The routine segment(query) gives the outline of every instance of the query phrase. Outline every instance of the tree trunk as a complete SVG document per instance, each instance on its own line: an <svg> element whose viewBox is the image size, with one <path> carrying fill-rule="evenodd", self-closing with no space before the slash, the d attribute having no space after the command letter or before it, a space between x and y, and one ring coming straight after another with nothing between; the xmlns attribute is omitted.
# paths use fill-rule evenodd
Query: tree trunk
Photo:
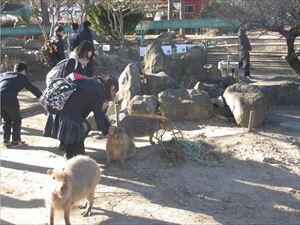
<svg viewBox="0 0 300 225"><path fill-rule="evenodd" d="M119 19L120 33L120 38L121 38L120 42L120 46L123 50L124 46L124 34L125 36L124 31L124 17L121 15Z"/></svg>
<svg viewBox="0 0 300 225"><path fill-rule="evenodd" d="M180 6L179 19L182 20L184 19L184 8L183 1L181 0ZM185 29L184 28L180 28L180 34L184 36L185 36Z"/></svg>
<svg viewBox="0 0 300 225"><path fill-rule="evenodd" d="M285 36L287 44L288 51L287 54L286 59L289 64L296 73L299 78L300 78L300 61L296 53L295 52L295 48L294 43L297 37L294 32L288 32Z"/></svg>
<svg viewBox="0 0 300 225"><path fill-rule="evenodd" d="M45 26L49 26L50 24L49 15L48 8L48 4L47 6L46 0L40 0L41 11L42 17L42 25Z"/></svg>
<svg viewBox="0 0 300 225"><path fill-rule="evenodd" d="M172 20L173 18L173 0L168 0L168 20ZM171 30L172 29L168 29L169 33Z"/></svg>

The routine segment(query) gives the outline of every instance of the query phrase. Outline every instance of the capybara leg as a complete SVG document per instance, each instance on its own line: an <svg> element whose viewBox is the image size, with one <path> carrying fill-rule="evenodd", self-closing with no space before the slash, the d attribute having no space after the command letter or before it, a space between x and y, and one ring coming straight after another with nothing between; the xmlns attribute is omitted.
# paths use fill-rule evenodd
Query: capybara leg
<svg viewBox="0 0 300 225"><path fill-rule="evenodd" d="M64 209L64 216L65 224L67 225L71 225L70 220L69 221L71 206L69 205L67 206L65 206Z"/></svg>
<svg viewBox="0 0 300 225"><path fill-rule="evenodd" d="M84 217L89 216L91 216L91 210L93 205L94 197L94 189L89 195L87 199L86 209L83 211L81 215Z"/></svg>
<svg viewBox="0 0 300 225"><path fill-rule="evenodd" d="M155 145L155 141L154 143L153 138L154 133L152 133L151 135L150 133L149 141L151 145Z"/></svg>
<svg viewBox="0 0 300 225"><path fill-rule="evenodd" d="M50 225L54 225L54 209L52 206L50 209Z"/></svg>

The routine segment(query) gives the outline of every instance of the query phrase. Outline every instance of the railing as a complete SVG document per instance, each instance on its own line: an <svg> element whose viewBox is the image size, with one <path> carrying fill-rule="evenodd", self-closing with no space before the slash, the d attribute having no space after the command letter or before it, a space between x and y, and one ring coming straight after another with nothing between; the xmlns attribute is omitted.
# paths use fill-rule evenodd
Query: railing
<svg viewBox="0 0 300 225"><path fill-rule="evenodd" d="M238 20L232 20L228 21L215 18L207 18L205 19L185 19L181 20L177 19L173 20L151 21L145 21L141 22L136 26L135 30L140 33L146 33L150 30L172 29L189 28L217 28L234 29L238 28L239 23Z"/></svg>
<svg viewBox="0 0 300 225"><path fill-rule="evenodd" d="M37 35L42 34L42 32L39 26L35 25L36 26L26 27L19 27L15 28L11 27L9 28L1 28L0 31L0 36L12 36L29 35ZM70 32L71 30L71 26L69 25L65 25L64 27L64 31L66 32ZM50 26L48 26L44 28L48 34L50 31Z"/></svg>

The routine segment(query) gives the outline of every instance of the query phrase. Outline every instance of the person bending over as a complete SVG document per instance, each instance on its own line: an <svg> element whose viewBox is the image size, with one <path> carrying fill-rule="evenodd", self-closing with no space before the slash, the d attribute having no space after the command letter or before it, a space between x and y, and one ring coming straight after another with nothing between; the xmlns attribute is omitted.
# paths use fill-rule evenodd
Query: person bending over
<svg viewBox="0 0 300 225"><path fill-rule="evenodd" d="M27 64L24 62L17 63L13 72L0 73L0 84L1 106L2 128L3 141L2 139L4 145L20 146L27 144L21 141L21 124L22 118L20 112L20 107L19 102L17 98L19 92L24 88L25 88L38 98L42 95L41 91L36 87L32 85L27 76L28 68ZM11 138L11 130L12 132L12 142L10 142Z"/></svg>

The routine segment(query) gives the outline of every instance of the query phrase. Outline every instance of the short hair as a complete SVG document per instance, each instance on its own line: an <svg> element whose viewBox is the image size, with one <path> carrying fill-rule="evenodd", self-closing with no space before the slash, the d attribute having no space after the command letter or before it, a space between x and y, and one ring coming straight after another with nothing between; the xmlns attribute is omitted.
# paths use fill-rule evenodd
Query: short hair
<svg viewBox="0 0 300 225"><path fill-rule="evenodd" d="M85 40L81 42L74 50L75 54L80 58L83 58L88 59L87 55L89 51L92 51L92 56L89 58L92 58L94 54L95 49L93 43L89 41Z"/></svg>
<svg viewBox="0 0 300 225"><path fill-rule="evenodd" d="M83 22L83 27L86 29L90 27L91 26L91 22L87 20Z"/></svg>
<svg viewBox="0 0 300 225"><path fill-rule="evenodd" d="M64 28L61 26L57 26L54 31L56 32L60 32L64 31Z"/></svg>
<svg viewBox="0 0 300 225"><path fill-rule="evenodd" d="M25 62L21 61L20 62L14 65L14 71L19 72L23 71L25 68L26 73L28 69L28 66Z"/></svg>
<svg viewBox="0 0 300 225"><path fill-rule="evenodd" d="M74 30L78 30L79 26L78 23L72 23L72 29Z"/></svg>

